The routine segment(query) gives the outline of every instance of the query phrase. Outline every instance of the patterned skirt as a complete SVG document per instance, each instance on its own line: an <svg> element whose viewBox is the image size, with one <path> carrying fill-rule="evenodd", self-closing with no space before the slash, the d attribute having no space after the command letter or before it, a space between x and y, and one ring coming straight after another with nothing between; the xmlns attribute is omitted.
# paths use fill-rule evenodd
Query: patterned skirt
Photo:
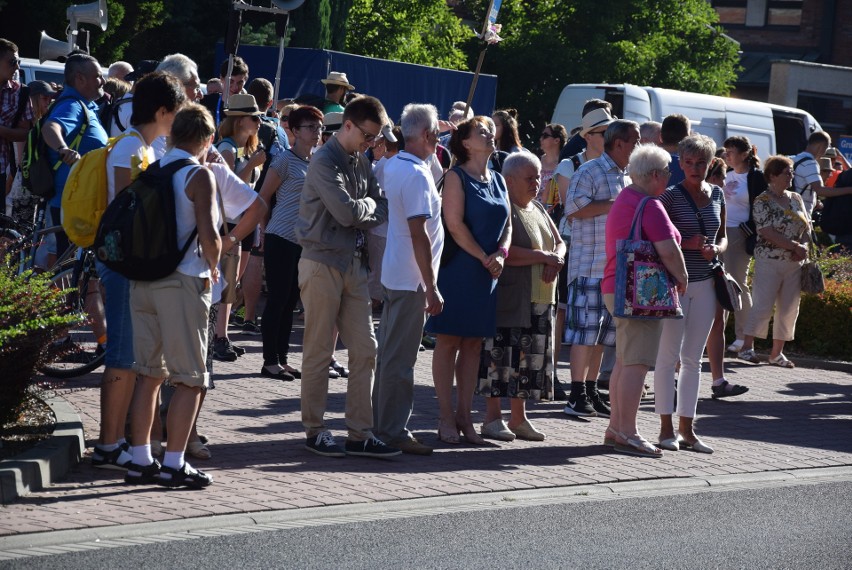
<svg viewBox="0 0 852 570"><path fill-rule="evenodd" d="M497 328L496 337L486 338L483 343L476 394L489 397L506 397L539 400L553 400L553 360L552 331L554 310L551 304L531 303L531 326L527 328L513 327Z"/></svg>

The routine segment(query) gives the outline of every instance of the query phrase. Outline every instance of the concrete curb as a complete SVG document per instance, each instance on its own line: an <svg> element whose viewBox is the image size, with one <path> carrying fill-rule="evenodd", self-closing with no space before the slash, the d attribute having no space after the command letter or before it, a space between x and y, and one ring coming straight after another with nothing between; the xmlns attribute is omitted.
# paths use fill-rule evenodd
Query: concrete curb
<svg viewBox="0 0 852 570"><path fill-rule="evenodd" d="M61 397L54 395L43 399L55 415L56 421L55 428L51 436L19 456L0 462L0 504L10 503L31 492L42 490L66 475L69 470L81 460L85 448L85 444L82 420L73 408Z"/></svg>

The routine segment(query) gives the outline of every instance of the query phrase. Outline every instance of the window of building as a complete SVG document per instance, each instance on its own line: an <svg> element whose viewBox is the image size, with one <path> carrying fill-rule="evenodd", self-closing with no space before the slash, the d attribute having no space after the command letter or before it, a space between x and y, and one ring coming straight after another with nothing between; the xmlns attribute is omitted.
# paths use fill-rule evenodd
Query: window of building
<svg viewBox="0 0 852 570"><path fill-rule="evenodd" d="M801 25L804 0L711 0L711 4L718 14L722 25L758 27L797 27Z"/></svg>
<svg viewBox="0 0 852 570"><path fill-rule="evenodd" d="M803 0L770 0L767 4L767 26L801 26L802 16Z"/></svg>
<svg viewBox="0 0 852 570"><path fill-rule="evenodd" d="M747 0L712 0L711 4L719 15L720 19L720 24L725 25L745 25L746 21L747 4Z"/></svg>

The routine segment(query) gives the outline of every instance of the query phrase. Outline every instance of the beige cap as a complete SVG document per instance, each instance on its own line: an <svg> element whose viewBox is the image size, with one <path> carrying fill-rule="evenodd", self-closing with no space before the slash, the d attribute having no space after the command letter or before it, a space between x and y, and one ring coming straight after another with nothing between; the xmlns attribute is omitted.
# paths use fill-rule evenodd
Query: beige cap
<svg viewBox="0 0 852 570"><path fill-rule="evenodd" d="M615 121L615 120L607 110L602 108L592 110L583 117L581 127L580 135L583 136L594 129L601 127L605 127Z"/></svg>

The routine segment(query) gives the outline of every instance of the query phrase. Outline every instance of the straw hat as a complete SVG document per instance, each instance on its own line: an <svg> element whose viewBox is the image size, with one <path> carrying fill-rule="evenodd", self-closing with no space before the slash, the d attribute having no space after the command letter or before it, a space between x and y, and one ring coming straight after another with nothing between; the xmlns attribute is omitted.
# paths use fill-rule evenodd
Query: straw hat
<svg viewBox="0 0 852 570"><path fill-rule="evenodd" d="M260 116L265 113L259 110L254 96L247 94L235 94L230 96L228 103L228 107L224 110L225 116Z"/></svg>
<svg viewBox="0 0 852 570"><path fill-rule="evenodd" d="M584 137L589 132L594 129L607 126L615 121L615 120L607 110L602 108L592 110L583 117L582 120L580 135Z"/></svg>
<svg viewBox="0 0 852 570"><path fill-rule="evenodd" d="M346 74L342 72L331 71L326 79L321 80L322 83L326 85L330 84L335 85L339 85L347 88L347 90L353 90L356 88L349 83Z"/></svg>

